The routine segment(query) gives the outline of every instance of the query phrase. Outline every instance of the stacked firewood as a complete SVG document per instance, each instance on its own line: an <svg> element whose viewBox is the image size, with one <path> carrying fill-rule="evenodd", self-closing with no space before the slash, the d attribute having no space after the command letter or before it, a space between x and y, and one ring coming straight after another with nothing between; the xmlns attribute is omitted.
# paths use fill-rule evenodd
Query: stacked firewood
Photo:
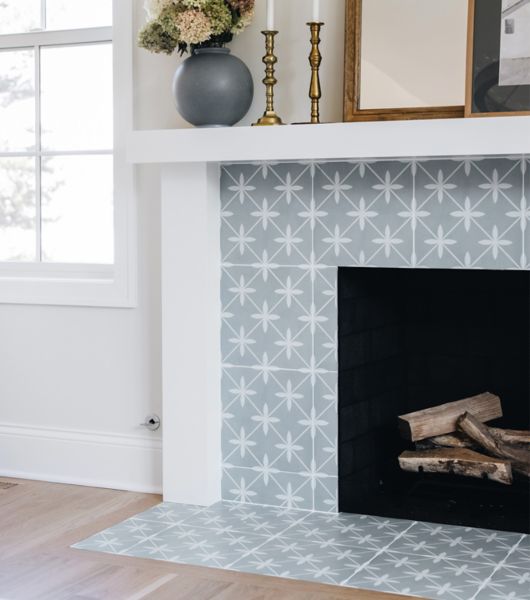
<svg viewBox="0 0 530 600"><path fill-rule="evenodd" d="M530 431L518 431L489 427L485 423L503 416L501 401L499 397L490 393L484 393L477 396L400 416L399 421L399 429L403 437L415 443L416 451L404 451L399 458L400 469L413 472L448 473L477 478L486 478L509 486L513 483L514 473L530 478Z"/></svg>

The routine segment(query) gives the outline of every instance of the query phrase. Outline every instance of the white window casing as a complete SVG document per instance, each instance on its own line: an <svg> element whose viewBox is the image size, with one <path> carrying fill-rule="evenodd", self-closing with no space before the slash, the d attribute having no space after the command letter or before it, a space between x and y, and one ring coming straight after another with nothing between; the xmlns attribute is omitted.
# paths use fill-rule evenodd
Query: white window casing
<svg viewBox="0 0 530 600"><path fill-rule="evenodd" d="M136 212L133 166L126 161L126 142L132 130L133 118L132 96L133 76L133 37L132 4L129 0L113 0L113 27L54 31L36 31L28 33L0 35L0 50L33 49L37 50L42 47L74 45L88 43L112 42L113 52L114 134L114 147L112 152L114 159L114 263L106 265L76 264L64 264L40 262L0 262L0 304L28 304L127 308L135 306L137 301ZM21 156L36 155L37 160L55 153L42 150L38 147L36 152L22 152ZM99 155L111 153L105 149L92 152ZM60 151L61 156L75 155L76 151L68 152ZM36 111L40 110L38 93L36 99ZM40 61L36 58L36 71L38 75ZM83 150L78 153L85 156L92 153ZM15 156L19 153L9 152L9 156Z"/></svg>

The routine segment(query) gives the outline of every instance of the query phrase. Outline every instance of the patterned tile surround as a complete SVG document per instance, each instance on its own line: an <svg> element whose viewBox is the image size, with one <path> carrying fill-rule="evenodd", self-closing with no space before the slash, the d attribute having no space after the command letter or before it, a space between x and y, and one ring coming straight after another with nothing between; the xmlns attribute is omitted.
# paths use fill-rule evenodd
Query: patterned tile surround
<svg viewBox="0 0 530 600"><path fill-rule="evenodd" d="M224 462L223 497L227 500L332 512L337 510L337 323L336 290L338 266L528 270L530 176L526 173L529 162L525 157L510 158L422 160L304 164L225 165L221 182L222 214L222 344L223 458Z"/></svg>
<svg viewBox="0 0 530 600"><path fill-rule="evenodd" d="M508 533L354 515L335 515L224 502L207 508L170 504L163 504L98 534L76 545L78 549L254 573L412 595L437 600L530 600L530 536Z"/></svg>

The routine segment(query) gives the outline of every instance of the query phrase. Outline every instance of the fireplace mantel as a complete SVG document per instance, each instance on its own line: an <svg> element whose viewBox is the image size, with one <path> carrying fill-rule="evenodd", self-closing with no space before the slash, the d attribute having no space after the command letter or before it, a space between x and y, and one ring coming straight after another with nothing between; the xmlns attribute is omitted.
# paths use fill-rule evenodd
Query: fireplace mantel
<svg viewBox="0 0 530 600"><path fill-rule="evenodd" d="M221 272L220 229L221 218L219 169L222 163L228 162L328 160L460 156L530 155L530 117L418 121L287 126L272 128L195 129L132 132L128 144L129 161L136 164L161 164L162 227L163 437L163 483L165 500L192 504L209 505L221 499L222 454L221 449L221 426L222 418L220 385L221 369L220 333L221 325L220 279Z"/></svg>
<svg viewBox="0 0 530 600"><path fill-rule="evenodd" d="M309 125L263 128L244 127L209 129L193 129L138 131L132 133L127 147L130 163L172 163L307 160L323 160L414 157L517 155L530 153L530 116L512 117L432 120L426 121L401 121L322 124L318 126Z"/></svg>

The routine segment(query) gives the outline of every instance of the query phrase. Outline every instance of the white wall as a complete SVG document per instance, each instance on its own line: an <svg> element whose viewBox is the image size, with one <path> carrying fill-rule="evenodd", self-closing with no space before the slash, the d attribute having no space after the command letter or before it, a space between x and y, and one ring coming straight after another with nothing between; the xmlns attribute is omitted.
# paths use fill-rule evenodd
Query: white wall
<svg viewBox="0 0 530 600"><path fill-rule="evenodd" d="M149 412L161 412L160 337L160 275L159 242L160 220L158 170L153 168L139 172L139 305L137 309L113 309L0 305L0 474L156 492L161 486L161 461L160 434L146 434L138 425Z"/></svg>
<svg viewBox="0 0 530 600"><path fill-rule="evenodd" d="M160 194L157 168L141 168L137 173L139 212L139 306L135 309L109 309L0 305L0 474L140 490L158 490L161 484L160 434L148 434L137 426L149 412L161 412L160 236ZM279 68L278 109L287 122L306 120L308 115L308 32L305 23L310 14L310 0L278 1L279 25L278 54L281 60ZM138 128L153 128L185 126L174 111L170 90L171 78L179 58L150 55L141 49L135 52L136 119ZM340 120L342 111L343 27L344 0L325 0L323 16L325 22L323 52L324 120ZM263 43L260 32L265 1L258 0L257 21L232 44L233 51L251 66L256 84L256 101L245 122L256 119L263 112L263 97L261 84ZM143 20L142 1L137 0L138 26Z"/></svg>

